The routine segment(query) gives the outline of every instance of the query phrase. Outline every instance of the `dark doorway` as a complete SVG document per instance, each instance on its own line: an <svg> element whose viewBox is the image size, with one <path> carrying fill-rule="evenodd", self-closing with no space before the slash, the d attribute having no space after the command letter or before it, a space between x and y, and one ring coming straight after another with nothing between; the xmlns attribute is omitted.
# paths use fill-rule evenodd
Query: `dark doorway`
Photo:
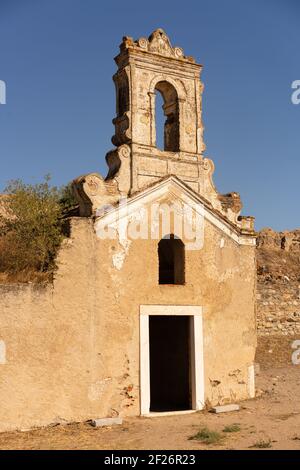
<svg viewBox="0 0 300 470"><path fill-rule="evenodd" d="M154 315L149 317L150 353L150 411L155 412L183 410L187 410L191 409L190 377L190 316L158 316Z"/></svg>

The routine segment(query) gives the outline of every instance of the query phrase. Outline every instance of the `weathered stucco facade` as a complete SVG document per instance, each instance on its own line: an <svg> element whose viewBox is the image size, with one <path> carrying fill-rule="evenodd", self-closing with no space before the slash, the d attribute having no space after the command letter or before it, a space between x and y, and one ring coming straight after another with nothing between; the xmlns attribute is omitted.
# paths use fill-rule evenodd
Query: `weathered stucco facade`
<svg viewBox="0 0 300 470"><path fill-rule="evenodd" d="M153 364L149 364L151 357L151 318L156 315L160 318L189 317L187 360L185 364L189 369L188 409L202 409L206 405L229 403L254 396L254 359L256 343L255 306L256 269L255 264L255 236L252 217L240 217L241 204L238 194L219 195L212 182L213 162L204 157L203 128L201 117L201 101L202 85L199 78L201 68L179 48L173 48L163 30L157 30L147 39L124 39L117 59L118 71L114 78L117 92L117 116L114 120L116 132L112 140L116 148L106 155L110 173L105 180L97 173L80 177L74 183L80 206L80 217L70 219L71 234L60 250L55 281L52 286L1 286L0 291L0 375L0 430L46 425L53 422L77 421L100 417L140 415L155 411L151 404ZM182 279L176 284L176 256L173 260L174 282L160 282L159 242L170 234L183 242ZM160 92L164 98L165 126L165 150L157 150L155 138L155 92ZM178 370L184 362L172 349L162 361L176 362ZM165 224L162 207L171 208L169 223ZM175 332L171 328L165 339L166 344ZM163 375L156 391L165 386ZM166 352L161 342L161 356ZM172 381L177 377L173 370Z"/></svg>

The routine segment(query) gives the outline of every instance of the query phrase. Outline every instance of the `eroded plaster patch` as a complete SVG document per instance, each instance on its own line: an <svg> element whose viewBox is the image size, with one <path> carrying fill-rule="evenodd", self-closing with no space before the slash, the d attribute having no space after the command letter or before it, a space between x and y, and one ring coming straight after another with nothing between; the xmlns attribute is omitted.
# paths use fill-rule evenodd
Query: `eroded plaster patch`
<svg viewBox="0 0 300 470"><path fill-rule="evenodd" d="M255 372L254 365L250 365L248 368L248 393L251 399L255 397Z"/></svg>
<svg viewBox="0 0 300 470"><path fill-rule="evenodd" d="M239 273L239 267L233 267L235 268L226 269L220 276L220 282L224 282L226 280L230 278L232 278Z"/></svg>
<svg viewBox="0 0 300 470"><path fill-rule="evenodd" d="M129 250L131 243L131 241L127 239L118 239L122 249L112 256L112 261L113 265L117 270L121 270L123 266L124 262Z"/></svg>
<svg viewBox="0 0 300 470"><path fill-rule="evenodd" d="M4 340L0 340L0 364L6 364L6 346Z"/></svg>
<svg viewBox="0 0 300 470"><path fill-rule="evenodd" d="M101 398L102 395L106 387L111 381L112 379L109 377L102 380L99 380L90 385L89 391L88 393L88 397L90 401L95 401Z"/></svg>
<svg viewBox="0 0 300 470"><path fill-rule="evenodd" d="M117 270L121 270L123 266L123 265L126 255L125 251L121 251L114 255L113 256L113 265Z"/></svg>
<svg viewBox="0 0 300 470"><path fill-rule="evenodd" d="M117 224L115 224L114 228L116 231L118 241L121 248L117 253L112 256L112 263L114 268L118 270L122 269L124 262L129 250L130 246L132 242L128 238L128 225L130 221L130 217L127 217L122 220L119 220Z"/></svg>

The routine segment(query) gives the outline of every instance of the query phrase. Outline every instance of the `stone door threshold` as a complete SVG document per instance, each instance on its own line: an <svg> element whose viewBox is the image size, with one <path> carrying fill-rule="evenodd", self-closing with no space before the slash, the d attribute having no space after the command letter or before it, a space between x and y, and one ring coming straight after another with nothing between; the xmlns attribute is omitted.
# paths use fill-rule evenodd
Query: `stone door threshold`
<svg viewBox="0 0 300 470"><path fill-rule="evenodd" d="M158 412L151 412L147 414L141 415L144 417L150 418L155 417L169 416L180 415L196 413L196 412L200 410L182 410L178 411L174 411Z"/></svg>

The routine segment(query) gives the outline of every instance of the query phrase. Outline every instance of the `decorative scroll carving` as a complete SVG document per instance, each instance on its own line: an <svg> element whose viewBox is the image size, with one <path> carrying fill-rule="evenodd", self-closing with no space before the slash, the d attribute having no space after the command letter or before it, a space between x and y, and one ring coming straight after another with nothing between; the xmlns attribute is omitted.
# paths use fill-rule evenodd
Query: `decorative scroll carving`
<svg viewBox="0 0 300 470"><path fill-rule="evenodd" d="M208 158L203 158L203 160L201 160L201 164L204 171L210 174L213 174L214 172L214 164L212 160Z"/></svg>
<svg viewBox="0 0 300 470"><path fill-rule="evenodd" d="M180 58L184 57L184 53L182 48L176 47L174 49L174 53L175 57Z"/></svg>
<svg viewBox="0 0 300 470"><path fill-rule="evenodd" d="M148 47L149 43L147 39L145 38L140 38L137 42L138 46L142 49L148 50Z"/></svg>
<svg viewBox="0 0 300 470"><path fill-rule="evenodd" d="M130 158L131 152L129 146L125 144L111 151L106 154L106 161L108 165L109 169L105 182L115 178L120 195L127 195L130 190L130 180L131 182L130 173Z"/></svg>
<svg viewBox="0 0 300 470"><path fill-rule="evenodd" d="M80 215L88 217L96 214L97 209L109 205L115 204L120 198L120 196L129 194L130 188L130 157L131 153L129 145L123 145L107 153L106 160L109 167L108 175L104 180L101 175L94 173L82 176L73 181L73 186L76 197L79 203Z"/></svg>
<svg viewBox="0 0 300 470"><path fill-rule="evenodd" d="M117 184L114 182L105 182L102 176L96 173L86 175L82 176L73 181L73 188L79 204L80 214L82 216L88 217L94 215L96 211L99 207L116 203L119 197L117 189Z"/></svg>

